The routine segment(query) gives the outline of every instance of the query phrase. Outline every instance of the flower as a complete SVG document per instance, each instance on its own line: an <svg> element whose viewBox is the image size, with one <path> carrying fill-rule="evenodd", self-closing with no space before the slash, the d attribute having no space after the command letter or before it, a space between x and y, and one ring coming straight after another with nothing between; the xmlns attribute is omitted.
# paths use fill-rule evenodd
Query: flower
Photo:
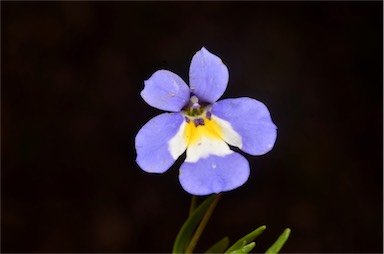
<svg viewBox="0 0 384 254"><path fill-rule="evenodd" d="M203 48L193 56L189 71L190 87L176 74L167 70L158 70L149 79L144 82L145 86L141 93L142 98L151 106L172 113L163 113L153 118L142 127L135 138L135 145L137 153L136 161L143 171L154 173L162 173L168 170L181 155L186 151L186 159L180 168L179 180L184 190L193 195L205 195L232 190L244 184L250 176L249 162L240 154L230 149L229 145L236 147L251 155L263 155L273 148L277 134L277 128L271 119L270 113L264 104L254 99L248 97L227 99L217 101L225 91L229 80L229 73L227 68L220 58Z"/></svg>

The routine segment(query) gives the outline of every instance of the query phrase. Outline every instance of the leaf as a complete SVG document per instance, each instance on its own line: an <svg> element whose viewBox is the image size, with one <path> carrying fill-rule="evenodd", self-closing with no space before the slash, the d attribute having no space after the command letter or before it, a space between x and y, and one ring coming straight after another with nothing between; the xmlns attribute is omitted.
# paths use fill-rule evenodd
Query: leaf
<svg viewBox="0 0 384 254"><path fill-rule="evenodd" d="M194 232L199 223L213 201L216 195L212 195L209 197L203 202L194 211L187 219L181 228L177 236L173 246L173 253L185 253L185 252L187 245L191 239Z"/></svg>
<svg viewBox="0 0 384 254"><path fill-rule="evenodd" d="M278 253L288 239L289 236L291 231L289 228L286 228L284 231L275 242L265 253L268 254L274 254Z"/></svg>
<svg viewBox="0 0 384 254"><path fill-rule="evenodd" d="M238 249L231 252L229 253L232 254L246 254L250 252L255 246L255 242L252 242Z"/></svg>
<svg viewBox="0 0 384 254"><path fill-rule="evenodd" d="M263 225L253 231L242 238L240 239L229 248L225 253L227 254L239 249L245 246L252 241L262 233L266 228L266 227L267 226Z"/></svg>
<svg viewBox="0 0 384 254"><path fill-rule="evenodd" d="M222 253L228 248L229 244L229 239L228 237L224 237L219 241L212 245L205 253Z"/></svg>

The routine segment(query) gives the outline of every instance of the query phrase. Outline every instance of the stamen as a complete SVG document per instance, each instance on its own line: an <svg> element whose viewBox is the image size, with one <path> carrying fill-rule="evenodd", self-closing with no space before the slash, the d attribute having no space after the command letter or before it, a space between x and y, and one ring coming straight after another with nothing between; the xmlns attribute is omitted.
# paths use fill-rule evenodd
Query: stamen
<svg viewBox="0 0 384 254"><path fill-rule="evenodd" d="M209 111L207 111L206 114L206 118L209 120L211 120L212 113Z"/></svg>

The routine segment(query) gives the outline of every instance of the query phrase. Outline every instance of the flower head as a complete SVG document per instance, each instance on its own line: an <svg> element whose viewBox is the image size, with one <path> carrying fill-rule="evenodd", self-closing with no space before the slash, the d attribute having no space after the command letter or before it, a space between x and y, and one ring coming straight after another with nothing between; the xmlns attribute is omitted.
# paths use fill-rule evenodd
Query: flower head
<svg viewBox="0 0 384 254"><path fill-rule="evenodd" d="M186 151L186 159L180 168L179 179L182 186L186 191L194 195L205 195L232 190L244 184L249 176L249 163L242 155L231 150L229 145L236 147L251 155L263 155L272 149L276 139L277 131L266 106L257 100L245 97L218 101L226 89L229 78L228 70L220 58L211 53L204 47L192 57L189 74L190 87L179 76L167 70L156 71L149 79L144 82L145 86L141 93L142 98L151 106L172 113L163 113L153 118L144 125L138 133L135 140L137 155L136 162L144 171L154 173L162 173L168 170L181 155Z"/></svg>

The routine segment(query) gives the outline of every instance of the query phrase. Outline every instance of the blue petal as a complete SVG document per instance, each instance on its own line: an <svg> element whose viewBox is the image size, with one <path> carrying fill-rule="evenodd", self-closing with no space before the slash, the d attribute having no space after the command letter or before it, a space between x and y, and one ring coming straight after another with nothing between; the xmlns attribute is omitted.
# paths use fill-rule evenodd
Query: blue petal
<svg viewBox="0 0 384 254"><path fill-rule="evenodd" d="M178 132L185 119L178 113L163 113L153 118L142 127L136 136L135 141L135 146L137 154L136 162L145 172L159 173L163 173L171 167L177 158L174 158L169 151L168 141L172 139Z"/></svg>
<svg viewBox="0 0 384 254"><path fill-rule="evenodd" d="M182 186L187 192L193 195L207 195L232 190L244 184L247 180L250 173L248 161L240 154L234 152L223 157L221 156L216 156L212 155L206 158L193 163L184 162L180 169L179 179Z"/></svg>
<svg viewBox="0 0 384 254"><path fill-rule="evenodd" d="M204 47L194 55L192 59L189 73L191 92L195 94L199 99L199 100L210 103L213 103L219 99L223 94L226 89L228 83L229 77L229 73L227 68L220 58L214 55L207 50Z"/></svg>
<svg viewBox="0 0 384 254"><path fill-rule="evenodd" d="M228 99L222 100L214 104L212 108L212 114L229 122L234 130L242 137L242 147L238 147L242 150L252 155L261 155L266 153L272 149L276 140L277 132L277 128L271 119L270 113L267 108L263 103L251 98L238 98L234 99Z"/></svg>
<svg viewBox="0 0 384 254"><path fill-rule="evenodd" d="M159 70L152 75L148 80L144 81L145 86L141 93L142 98L151 106L162 110L174 112L179 112L189 101L190 96L190 92L189 88L185 82L177 75L169 71L165 70Z"/></svg>

